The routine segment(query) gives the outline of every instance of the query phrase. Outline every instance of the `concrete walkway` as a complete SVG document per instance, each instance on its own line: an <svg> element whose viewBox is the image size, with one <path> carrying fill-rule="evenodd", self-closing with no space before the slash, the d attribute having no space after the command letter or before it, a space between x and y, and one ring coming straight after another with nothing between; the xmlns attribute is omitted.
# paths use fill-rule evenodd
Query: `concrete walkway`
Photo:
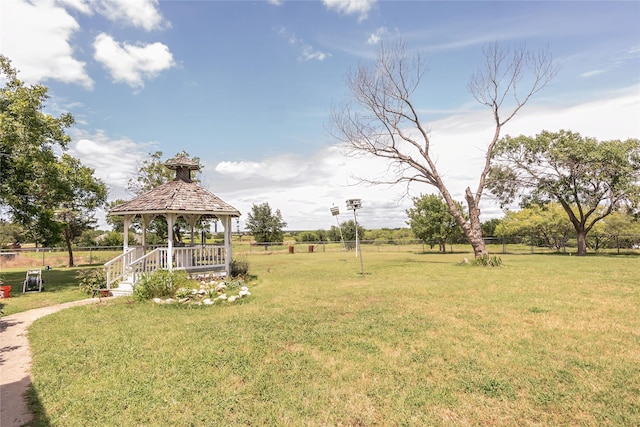
<svg viewBox="0 0 640 427"><path fill-rule="evenodd" d="M32 415L29 411L25 394L32 383L30 374L31 362L31 354L27 334L28 329L34 321L42 317L70 307L97 303L102 299L92 298L31 310L0 318L0 427L17 427L22 426L32 421Z"/></svg>

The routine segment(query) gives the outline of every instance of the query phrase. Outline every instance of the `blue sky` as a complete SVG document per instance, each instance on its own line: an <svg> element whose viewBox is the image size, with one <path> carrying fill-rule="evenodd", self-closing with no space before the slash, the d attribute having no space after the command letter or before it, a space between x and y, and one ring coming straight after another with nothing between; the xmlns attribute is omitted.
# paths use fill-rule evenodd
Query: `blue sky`
<svg viewBox="0 0 640 427"><path fill-rule="evenodd" d="M358 219L367 228L406 226L405 210L412 205L405 188L369 187L357 186L353 176L384 171L385 165L374 159L349 159L327 130L331 107L341 105L348 94L345 79L349 71L375 58L380 42L404 38L409 48L425 52L430 67L414 100L432 133L433 148L443 175L459 201L467 185L475 189L482 152L492 134L490 113L478 106L465 88L470 77L482 60L482 46L497 41L507 47L548 48L560 69L558 76L504 129L505 134L533 134L546 130L568 129L601 139L640 138L640 2L453 2L350 0L302 1L251 1L53 0L47 1L1 0L0 5L0 52L10 58L24 81L48 85L51 97L46 110L53 114L70 111L78 122L68 133L74 138L69 151L94 169L110 188L110 199L131 197L124 188L148 153L161 149L167 158L184 149L203 161L202 185L243 212L242 223L252 204L266 202L281 212L290 229L327 229L336 222L328 210L334 204L342 209L341 220L349 219L343 201L360 197L364 203ZM484 219L502 215L496 203L487 197L482 206ZM411 186L409 195L434 192L432 187Z"/></svg>

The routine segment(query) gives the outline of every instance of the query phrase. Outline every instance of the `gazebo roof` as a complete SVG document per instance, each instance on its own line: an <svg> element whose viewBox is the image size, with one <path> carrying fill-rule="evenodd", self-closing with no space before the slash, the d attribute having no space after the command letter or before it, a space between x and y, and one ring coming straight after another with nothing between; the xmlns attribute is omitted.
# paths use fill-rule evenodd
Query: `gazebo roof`
<svg viewBox="0 0 640 427"><path fill-rule="evenodd" d="M208 215L217 216L241 216L239 211L196 183L190 180L190 171L199 169L198 164L185 157L181 156L168 161L165 165L170 169L176 170L176 178L139 196L132 200L121 204L111 209L109 213L113 215L160 214L167 213Z"/></svg>

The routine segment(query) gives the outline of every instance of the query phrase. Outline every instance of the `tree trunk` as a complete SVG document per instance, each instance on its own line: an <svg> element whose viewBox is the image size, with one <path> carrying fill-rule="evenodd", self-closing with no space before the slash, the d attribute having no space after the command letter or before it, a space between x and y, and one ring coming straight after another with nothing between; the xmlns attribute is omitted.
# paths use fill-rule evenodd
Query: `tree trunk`
<svg viewBox="0 0 640 427"><path fill-rule="evenodd" d="M469 225L468 230L464 228L463 229L474 251L475 259L489 254L484 241L480 219L480 210L476 201L468 187L465 193L465 198L467 202L469 210Z"/></svg>
<svg viewBox="0 0 640 427"><path fill-rule="evenodd" d="M583 229L579 229L581 230L575 230L577 231L577 235L578 249L577 255L582 256L586 255L587 251L587 238L586 240L587 232Z"/></svg>
<svg viewBox="0 0 640 427"><path fill-rule="evenodd" d="M66 243L69 256L69 260L68 265L70 267L74 267L74 260L72 246L70 234L66 229L63 234L64 234L65 241Z"/></svg>

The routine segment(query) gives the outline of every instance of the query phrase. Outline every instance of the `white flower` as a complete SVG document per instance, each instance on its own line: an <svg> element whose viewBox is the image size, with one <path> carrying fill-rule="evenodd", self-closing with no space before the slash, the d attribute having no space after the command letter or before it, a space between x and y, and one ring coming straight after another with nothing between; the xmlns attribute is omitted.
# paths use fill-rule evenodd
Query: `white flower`
<svg viewBox="0 0 640 427"><path fill-rule="evenodd" d="M226 284L222 283L220 284L218 284L215 288L216 292L223 292L225 291L227 287Z"/></svg>
<svg viewBox="0 0 640 427"><path fill-rule="evenodd" d="M214 303L210 298L207 298L203 300L202 303L206 305L210 305Z"/></svg>
<svg viewBox="0 0 640 427"><path fill-rule="evenodd" d="M249 291L249 288L247 286L243 286L242 288L241 286L241 291Z"/></svg>
<svg viewBox="0 0 640 427"><path fill-rule="evenodd" d="M198 290L194 289L192 289L191 292L192 296L193 295L197 294Z"/></svg>
<svg viewBox="0 0 640 427"><path fill-rule="evenodd" d="M239 296L242 297L251 295L251 294L248 290L244 291L246 290L242 290L239 292Z"/></svg>
<svg viewBox="0 0 640 427"><path fill-rule="evenodd" d="M206 282L204 281L202 281L200 282L202 286L206 285Z"/></svg>
<svg viewBox="0 0 640 427"><path fill-rule="evenodd" d="M182 298L178 300L180 303L184 303L189 301L191 299L187 298Z"/></svg>
<svg viewBox="0 0 640 427"><path fill-rule="evenodd" d="M169 304L174 302L175 301L171 298L169 298L165 300L164 303Z"/></svg>
<svg viewBox="0 0 640 427"><path fill-rule="evenodd" d="M224 294L221 294L221 295L217 297L217 299L226 300L227 298L226 294L222 293Z"/></svg>
<svg viewBox="0 0 640 427"><path fill-rule="evenodd" d="M228 302L234 302L238 297L234 295L235 296L232 296L228 298Z"/></svg>
<svg viewBox="0 0 640 427"><path fill-rule="evenodd" d="M155 303L161 303L163 302L162 299L158 298L154 298L153 301Z"/></svg>

